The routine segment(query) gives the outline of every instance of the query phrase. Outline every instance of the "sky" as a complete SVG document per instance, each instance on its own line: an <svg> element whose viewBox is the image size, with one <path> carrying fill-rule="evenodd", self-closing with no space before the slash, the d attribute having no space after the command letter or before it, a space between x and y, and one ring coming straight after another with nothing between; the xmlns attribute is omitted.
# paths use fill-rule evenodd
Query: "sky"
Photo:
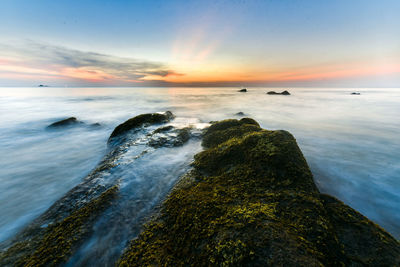
<svg viewBox="0 0 400 267"><path fill-rule="evenodd" d="M351 87L400 87L400 0L339 0L333 1L311 0L208 0L195 1L183 0L144 0L140 1L108 0L56 0L0 0L0 86L35 86L42 84L54 86L302 86Z"/></svg>

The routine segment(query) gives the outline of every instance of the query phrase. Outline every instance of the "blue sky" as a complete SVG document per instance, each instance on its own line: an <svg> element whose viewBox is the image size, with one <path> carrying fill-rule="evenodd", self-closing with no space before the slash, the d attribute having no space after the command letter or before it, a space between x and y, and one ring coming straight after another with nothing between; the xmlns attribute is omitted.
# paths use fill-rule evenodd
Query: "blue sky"
<svg viewBox="0 0 400 267"><path fill-rule="evenodd" d="M375 1L366 0L336 1L296 1L292 0L248 1L38 1L2 0L0 4L0 86L20 85L24 86L47 82L53 85L100 85L131 86L180 84L187 85L203 85L246 84L269 85L284 84L309 86L400 86L400 1L391 0Z"/></svg>

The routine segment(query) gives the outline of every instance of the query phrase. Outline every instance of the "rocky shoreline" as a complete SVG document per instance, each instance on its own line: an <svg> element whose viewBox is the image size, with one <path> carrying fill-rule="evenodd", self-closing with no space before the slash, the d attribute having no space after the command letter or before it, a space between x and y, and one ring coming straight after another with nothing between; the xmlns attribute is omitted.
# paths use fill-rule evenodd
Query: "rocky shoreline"
<svg viewBox="0 0 400 267"><path fill-rule="evenodd" d="M213 123L202 135L203 151L195 155L192 167L178 182L151 219L147 219L145 226L137 230L138 238L132 234L132 240L117 263L122 266L166 265L171 266L194 265L238 266L285 265L335 266L340 265L362 266L366 265L396 266L400 264L400 244L385 231L362 215L333 197L319 193L309 168L293 136L285 131L270 131L260 128L257 122L249 118L238 120L226 120ZM87 176L82 183L70 191L10 242L3 245L0 260L1 266L25 266L62 265L67 262L91 234L95 220L118 200L120 193L119 179L99 180L117 168L119 159L138 137L132 133L140 133L146 138L147 146L153 148L181 146L198 135L190 128L177 129L164 124L174 119L172 112L139 115L118 126L111 135L109 141L110 150L98 167ZM139 209L133 203L129 208L133 217Z"/></svg>

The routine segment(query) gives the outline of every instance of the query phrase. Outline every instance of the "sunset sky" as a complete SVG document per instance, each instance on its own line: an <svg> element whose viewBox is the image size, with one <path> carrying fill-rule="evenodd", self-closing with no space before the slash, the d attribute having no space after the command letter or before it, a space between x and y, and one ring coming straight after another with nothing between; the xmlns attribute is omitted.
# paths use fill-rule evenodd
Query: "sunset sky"
<svg viewBox="0 0 400 267"><path fill-rule="evenodd" d="M400 87L400 0L340 0L336 1L306 0L288 0L174 1L120 1L8 0L0 0L0 86L36 86L41 83L56 86L260 86L331 86Z"/></svg>

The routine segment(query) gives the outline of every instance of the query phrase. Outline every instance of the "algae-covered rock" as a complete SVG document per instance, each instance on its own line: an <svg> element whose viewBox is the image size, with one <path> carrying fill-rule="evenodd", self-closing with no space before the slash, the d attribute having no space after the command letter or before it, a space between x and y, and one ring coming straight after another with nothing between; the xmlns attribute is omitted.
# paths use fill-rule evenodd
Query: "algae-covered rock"
<svg viewBox="0 0 400 267"><path fill-rule="evenodd" d="M213 123L204 134L203 145L206 149L195 156L192 170L183 177L161 206L159 212L145 227L141 234L133 241L118 263L121 266L323 266L363 266L367 265L390 266L400 266L400 244L383 230L363 216L334 198L319 193L309 168L293 136L285 131L269 131L261 129L255 120L246 118L241 120L227 120Z"/></svg>
<svg viewBox="0 0 400 267"><path fill-rule="evenodd" d="M169 111L168 111L164 113L154 113L142 114L132 118L121 124L116 127L112 133L110 137L110 139L116 137L125 133L130 130L140 127L147 124L155 124L164 123L169 121L175 116Z"/></svg>

